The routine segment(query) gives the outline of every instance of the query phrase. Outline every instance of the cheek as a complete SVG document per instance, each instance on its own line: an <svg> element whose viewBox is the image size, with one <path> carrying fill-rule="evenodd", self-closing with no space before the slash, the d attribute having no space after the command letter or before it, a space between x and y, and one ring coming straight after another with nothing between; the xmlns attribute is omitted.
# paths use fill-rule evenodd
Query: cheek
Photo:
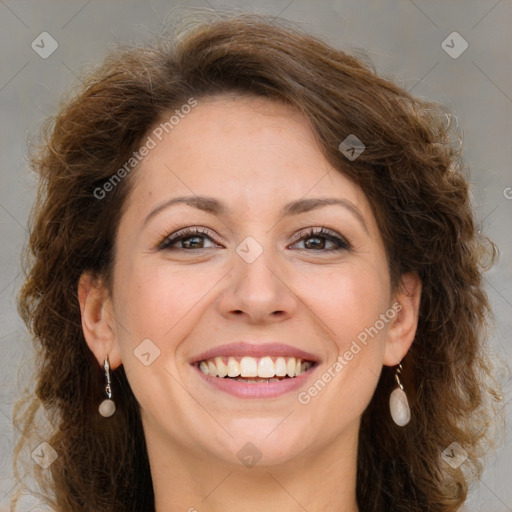
<svg viewBox="0 0 512 512"><path fill-rule="evenodd" d="M117 305L116 312L124 329L122 335L124 339L129 338L130 345L137 344L146 337L154 340L156 344L172 348L172 339L180 340L179 335L195 318L195 312L201 309L201 299L216 280L209 278L206 268L200 271L184 267L171 268L170 264L165 262L151 264L139 260L139 262L120 263L118 274L120 284L117 290Z"/></svg>
<svg viewBox="0 0 512 512"><path fill-rule="evenodd" d="M153 390L166 390L164 395L173 396L173 381L172 376L176 376L175 357L176 350L182 340L186 338L198 320L202 304L200 300L208 288L204 284L212 281L203 273L181 269L171 271L167 263L146 265L140 259L139 262L120 262L118 269L118 278L116 309L116 316L118 321L117 338L121 350L123 362L131 387L138 400L146 409L157 410L160 406Z"/></svg>
<svg viewBox="0 0 512 512"><path fill-rule="evenodd" d="M334 339L340 350L345 349L364 329L373 325L386 310L389 304L389 283L386 275L369 266L361 265L356 265L341 269L335 272L317 273L301 283L303 297L308 297L308 301L314 311L318 315L330 338Z"/></svg>
<svg viewBox="0 0 512 512"><path fill-rule="evenodd" d="M381 370L389 321L382 321L389 307L389 293L388 280L377 273L365 271L361 267L352 271L334 273L316 281L317 289L323 291L315 295L314 313L322 320L316 324L325 327L325 338L330 341L329 359L310 387L303 390L299 398L300 404L309 404L314 410L313 417L323 419L332 435L336 436L346 423L360 416L366 408L375 390Z"/></svg>

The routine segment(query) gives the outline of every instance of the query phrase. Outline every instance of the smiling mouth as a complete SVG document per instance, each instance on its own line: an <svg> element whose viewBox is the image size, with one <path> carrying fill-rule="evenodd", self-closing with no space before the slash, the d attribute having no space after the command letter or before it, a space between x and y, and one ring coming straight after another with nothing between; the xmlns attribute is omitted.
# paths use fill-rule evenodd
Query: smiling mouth
<svg viewBox="0 0 512 512"><path fill-rule="evenodd" d="M316 364L315 362L293 357L278 357L266 356L257 358L248 356L241 357L225 356L218 356L213 358L199 361L195 364L204 375L247 383L277 382L282 380L295 378L307 372Z"/></svg>

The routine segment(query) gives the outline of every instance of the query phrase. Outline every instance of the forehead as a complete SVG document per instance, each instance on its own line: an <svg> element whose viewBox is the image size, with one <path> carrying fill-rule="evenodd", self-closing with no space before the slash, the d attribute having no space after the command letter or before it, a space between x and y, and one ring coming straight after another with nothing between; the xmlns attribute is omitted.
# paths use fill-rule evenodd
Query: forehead
<svg viewBox="0 0 512 512"><path fill-rule="evenodd" d="M221 157L223 162L230 163L243 152L250 161L264 159L267 154L275 157L293 147L302 149L301 155L319 160L322 156L306 117L294 107L278 102L256 97L215 96L198 101L198 105L180 119L177 124L163 133L160 140L145 160L149 163L156 157L170 157L181 162L208 159L213 166ZM236 161L236 168L243 168L244 162ZM165 114L163 123L157 124L156 129L165 124ZM296 153L289 153L287 157L292 158Z"/></svg>
<svg viewBox="0 0 512 512"><path fill-rule="evenodd" d="M149 133L156 143L137 169L132 199L141 207L142 202L157 202L167 197L192 194L222 197L232 203L237 203L243 211L255 211L253 206L267 207L270 196L275 204L306 196L313 197L337 194L355 202L364 210L366 198L362 190L339 171L333 168L325 158L306 117L294 107L262 98L251 97L218 96L201 100L170 129L161 133L160 140L153 134L172 114L163 116L163 120L155 125Z"/></svg>

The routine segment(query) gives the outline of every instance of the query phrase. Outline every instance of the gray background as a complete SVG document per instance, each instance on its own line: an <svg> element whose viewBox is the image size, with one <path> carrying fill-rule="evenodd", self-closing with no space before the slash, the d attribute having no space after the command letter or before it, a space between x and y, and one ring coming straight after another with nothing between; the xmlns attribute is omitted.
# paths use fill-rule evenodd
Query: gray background
<svg viewBox="0 0 512 512"><path fill-rule="evenodd" d="M365 1L349 0L321 1L294 0L254 3L239 0L222 4L216 0L184 2L149 1L52 0L40 1L0 0L0 160L0 345L2 353L0 367L0 508L5 508L16 484L12 477L10 457L14 441L22 434L11 426L12 407L20 385L25 385L30 374L31 343L15 308L15 294L21 283L20 253L26 240L26 223L35 192L35 183L26 166L26 141L36 134L43 119L56 111L61 93L69 89L86 67L99 62L113 43L144 41L159 32L165 20L169 22L188 11L182 7L251 10L284 16L334 45L347 50L365 49L380 72L400 83L416 95L444 102L456 114L464 134L464 155L471 174L471 187L482 229L498 244L501 254L498 264L484 276L496 318L496 327L492 342L497 353L510 364L512 357L510 334L512 330L512 257L510 232L512 208L512 143L508 140L512 134L512 30L512 2L508 0L455 0L447 1L407 0ZM511 467L512 451L512 429L509 421L505 428L502 445L496 455L489 459L481 484L473 490L466 510L499 512L512 511ZM44 30L58 42L58 49L46 59L41 58L30 45ZM458 58L451 58L440 45L454 30L470 45ZM505 409L509 419L511 415L510 375L501 369L498 373L506 388ZM26 510L45 510L28 497L24 501Z"/></svg>

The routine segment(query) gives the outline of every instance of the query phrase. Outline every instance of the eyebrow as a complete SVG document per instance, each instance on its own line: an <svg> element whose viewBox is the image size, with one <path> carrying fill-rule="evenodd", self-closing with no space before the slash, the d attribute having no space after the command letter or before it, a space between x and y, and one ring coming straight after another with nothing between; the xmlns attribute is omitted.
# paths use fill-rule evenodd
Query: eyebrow
<svg viewBox="0 0 512 512"><path fill-rule="evenodd" d="M330 205L338 205L343 207L352 213L359 221L362 225L365 231L369 233L364 217L358 208L350 201L346 199L332 198L310 198L296 200L286 204L281 210L280 216L283 217L300 214L322 207ZM181 196L166 201L158 205L148 214L144 220L143 225L147 225L148 221L162 211L176 204L185 204L196 208L211 214L222 216L229 213L228 207L223 203L215 198L203 196Z"/></svg>

